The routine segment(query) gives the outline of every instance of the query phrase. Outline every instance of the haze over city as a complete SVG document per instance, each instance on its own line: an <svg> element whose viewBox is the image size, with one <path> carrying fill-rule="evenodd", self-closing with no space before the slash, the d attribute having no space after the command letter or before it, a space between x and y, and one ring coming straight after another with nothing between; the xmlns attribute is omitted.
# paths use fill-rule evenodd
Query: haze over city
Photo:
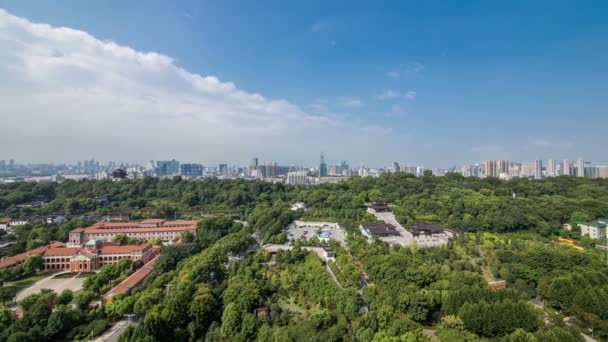
<svg viewBox="0 0 608 342"><path fill-rule="evenodd" d="M0 10L0 114L3 130L0 139L0 156L26 162L70 162L92 157L102 160L144 161L173 158L201 162L247 163L253 155L296 165L316 165L321 150L331 159L382 166L392 161L406 161L432 167L445 167L490 159L527 160L584 158L598 164L608 164L605 151L606 108L608 33L605 4L599 1L576 4L563 1L528 3L523 2L450 4L397 2L380 7L372 4L307 2L306 7L278 2L259 5L231 2L204 3L185 1L165 3L107 1L102 3L3 1Z"/></svg>

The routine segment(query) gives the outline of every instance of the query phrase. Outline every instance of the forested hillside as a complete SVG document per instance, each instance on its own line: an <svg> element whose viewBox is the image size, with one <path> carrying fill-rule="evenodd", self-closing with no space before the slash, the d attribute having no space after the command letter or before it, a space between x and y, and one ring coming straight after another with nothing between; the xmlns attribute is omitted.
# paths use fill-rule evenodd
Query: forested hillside
<svg viewBox="0 0 608 342"><path fill-rule="evenodd" d="M419 178L404 174L386 174L376 178L354 178L342 183L307 187L295 187L258 181L218 180L149 179L129 181L87 181L44 184L18 183L0 186L0 208L7 216L63 214L70 219L67 223L18 227L14 236L2 238L19 240L8 253L64 237L69 228L85 224L80 216L99 217L118 212L130 212L133 219L152 217L201 219L201 213L218 215L200 220L197 234L178 246L164 247L153 273L131 296L117 296L101 309L89 310L82 306L68 310L58 298L47 295L32 299L21 322L4 311L0 320L0 340L61 339L88 324L117 321L127 314L137 314L140 321L127 329L121 341L423 341L583 341L581 332L606 341L608 337L608 271L604 251L595 248L596 241L581 237L576 227L571 231L562 230L562 224L608 216L608 181L563 177L549 178L539 181L465 178L454 173L441 178L428 174ZM440 222L458 233L447 245L433 248L390 246L380 241L371 243L356 232L357 223L376 220L365 211L364 203L381 200L389 202L399 221L407 227L415 221ZM254 248L256 244L284 242L283 226L297 218L339 221L349 232L345 247L330 243L337 257L325 267L320 257L297 246L291 251L282 251L273 257L266 251ZM43 301L48 311L59 306L67 319L59 330L49 328L50 318L39 318ZM102 280L88 280L87 291L94 294L107 286ZM38 209L15 207L35 198L49 203ZM568 236L584 248L578 249L556 243L558 236ZM291 211L288 206L298 200L306 203L310 210ZM506 289L494 290L487 283L499 279L506 281ZM236 214L249 223L244 226L221 214ZM107 196L108 204L97 204L96 197ZM336 277L336 282L328 275L329 268Z"/></svg>

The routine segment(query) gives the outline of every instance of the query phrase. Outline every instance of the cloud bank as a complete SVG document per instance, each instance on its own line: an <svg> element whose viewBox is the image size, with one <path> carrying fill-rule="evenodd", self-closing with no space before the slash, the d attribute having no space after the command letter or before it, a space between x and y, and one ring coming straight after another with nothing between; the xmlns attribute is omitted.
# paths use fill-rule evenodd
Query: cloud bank
<svg viewBox="0 0 608 342"><path fill-rule="evenodd" d="M375 150L385 147L385 140L377 137L390 135L391 131L384 128L345 120L328 112L309 112L283 99L269 99L259 94L242 90L232 83L223 81L213 76L203 76L181 68L172 57L153 52L141 52L111 41L103 41L83 31L31 22L0 9L0 118L3 132L0 136L0 159L14 158L20 161L72 161L93 156L103 160L133 160L138 161L175 157L183 160L245 162L255 155L263 159L290 162L315 160L321 150L337 158L365 158L376 155Z"/></svg>

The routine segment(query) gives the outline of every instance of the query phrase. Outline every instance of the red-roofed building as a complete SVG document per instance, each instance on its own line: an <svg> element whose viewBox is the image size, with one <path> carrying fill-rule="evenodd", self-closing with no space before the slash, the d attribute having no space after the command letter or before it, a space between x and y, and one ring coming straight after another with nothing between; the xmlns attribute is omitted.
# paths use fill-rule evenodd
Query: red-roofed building
<svg viewBox="0 0 608 342"><path fill-rule="evenodd" d="M18 254L14 256L5 258L0 261L0 269L13 267L20 265L29 257L39 255L44 255L45 252L51 248L65 247L65 244L58 242L54 242L47 246L42 246L26 252Z"/></svg>
<svg viewBox="0 0 608 342"><path fill-rule="evenodd" d="M112 299L112 297L118 294L123 293L127 295L131 294L132 289L142 283L145 278L152 272L153 268L158 256L156 256L138 270L131 275L125 279L119 284L106 293L102 298L102 303L104 304L110 302Z"/></svg>
<svg viewBox="0 0 608 342"><path fill-rule="evenodd" d="M89 241L85 247L75 247L53 248L48 249L43 255L45 270L61 270L73 272L92 272L106 265L115 263L122 259L128 258L133 261L140 260L145 263L152 259L156 255L156 251L151 244L131 245L121 245L115 242L103 243L100 241Z"/></svg>
<svg viewBox="0 0 608 342"><path fill-rule="evenodd" d="M188 231L196 235L197 222L181 220L177 221L170 221L162 219L150 219L139 222L98 222L91 226L86 228L78 228L69 232L69 243L73 245L80 245L86 241L91 240L98 240L106 242L111 241L117 235L125 235L131 238L142 239L142 240L159 239L165 244L170 244L179 239L182 232Z"/></svg>

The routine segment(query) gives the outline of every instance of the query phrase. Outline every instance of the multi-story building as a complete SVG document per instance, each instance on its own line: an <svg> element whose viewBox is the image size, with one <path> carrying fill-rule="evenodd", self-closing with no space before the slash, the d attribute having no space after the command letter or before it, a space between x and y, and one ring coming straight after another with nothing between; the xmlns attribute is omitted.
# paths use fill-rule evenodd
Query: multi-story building
<svg viewBox="0 0 608 342"><path fill-rule="evenodd" d="M173 160L167 161L157 161L155 171L156 176L161 177L170 176L179 174L179 162L174 159Z"/></svg>
<svg viewBox="0 0 608 342"><path fill-rule="evenodd" d="M576 162L576 168L575 166L576 173L576 177L585 177L585 172L584 174L585 167L585 163L583 159L581 158L579 158Z"/></svg>
<svg viewBox="0 0 608 342"><path fill-rule="evenodd" d="M562 175L571 176L572 174L571 164L570 163L568 159L564 159L562 163L562 168L561 173Z"/></svg>
<svg viewBox="0 0 608 342"><path fill-rule="evenodd" d="M223 176L228 176L229 174L228 165L226 164L219 164L219 174Z"/></svg>
<svg viewBox="0 0 608 342"><path fill-rule="evenodd" d="M534 165L534 178L538 180L543 178L542 167L542 160L536 159Z"/></svg>
<svg viewBox="0 0 608 342"><path fill-rule="evenodd" d="M521 171L520 176L522 177L526 177L531 178L529 177L534 177L535 173L535 163L523 163L521 167Z"/></svg>
<svg viewBox="0 0 608 342"><path fill-rule="evenodd" d="M504 178L506 177L503 177L505 176L501 177L501 174L508 175L509 173L509 161L507 160L497 160L496 163L496 173L498 177Z"/></svg>
<svg viewBox="0 0 608 342"><path fill-rule="evenodd" d="M589 222L577 222L577 225L580 227L582 235L587 235L594 239L606 239L606 231L607 227L608 219L598 219L597 221Z"/></svg>
<svg viewBox="0 0 608 342"><path fill-rule="evenodd" d="M483 162L484 166L484 173L485 177L496 177L498 176L497 172L496 161L494 160L486 160Z"/></svg>
<svg viewBox="0 0 608 342"><path fill-rule="evenodd" d="M601 166L597 166L598 172L598 177L601 178L608 178L608 165L599 165Z"/></svg>
<svg viewBox="0 0 608 342"><path fill-rule="evenodd" d="M553 159L549 159L547 162L546 172L546 176L551 177L557 176L558 175L557 168L557 164L555 160Z"/></svg>
<svg viewBox="0 0 608 342"><path fill-rule="evenodd" d="M44 267L45 270L61 270L73 272L92 272L106 265L115 263L122 259L129 259L133 261L141 260L145 264L155 256L157 250L151 245L146 243L138 245L122 245L116 242L104 242L92 240L86 243L84 247L58 247L50 248L43 253Z"/></svg>
<svg viewBox="0 0 608 342"><path fill-rule="evenodd" d="M298 185L304 185L308 184L308 179L307 172L305 171L294 171L296 172L291 172L287 173L286 182L287 184Z"/></svg>
<svg viewBox="0 0 608 342"><path fill-rule="evenodd" d="M328 172L327 163L326 163L324 158L324 154L322 153L320 158L319 171L319 175L320 177L324 177L328 176Z"/></svg>
<svg viewBox="0 0 608 342"><path fill-rule="evenodd" d="M196 235L197 221L170 221L162 219L149 219L138 222L98 222L91 226L86 228L78 228L69 232L69 244L74 245L80 245L86 241L93 240L99 240L109 242L117 235L126 235L127 237L146 240L159 238L165 244L170 244L179 239L182 232L189 232Z"/></svg>
<svg viewBox="0 0 608 342"><path fill-rule="evenodd" d="M199 164L194 164L186 163L180 165L180 174L185 177L198 177L202 176L203 172L203 165Z"/></svg>
<svg viewBox="0 0 608 342"><path fill-rule="evenodd" d="M514 178L521 177L522 169L522 165L519 163L514 163L510 166L509 171L509 178Z"/></svg>

